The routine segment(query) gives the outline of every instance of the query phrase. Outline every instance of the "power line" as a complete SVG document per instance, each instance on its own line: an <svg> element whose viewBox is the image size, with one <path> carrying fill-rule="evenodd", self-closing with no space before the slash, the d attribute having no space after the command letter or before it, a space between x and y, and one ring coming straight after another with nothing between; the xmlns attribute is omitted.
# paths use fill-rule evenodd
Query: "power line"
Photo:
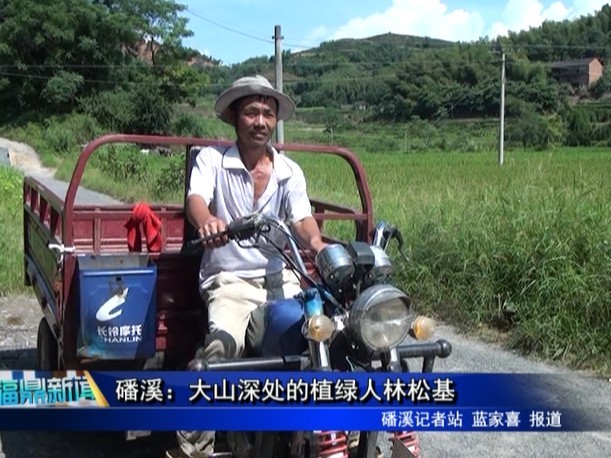
<svg viewBox="0 0 611 458"><path fill-rule="evenodd" d="M269 44L273 44L273 40L242 31L244 27L240 26L242 30L225 24L187 8L186 11L196 17L224 29L242 36ZM575 45L523 44L502 42L500 37L497 42L502 44L505 50L514 48L525 49L593 49L591 44ZM469 42L454 42L441 40L438 42L434 41L425 49L422 44L408 45L400 46L407 49L432 50L441 50L451 48L455 46L474 45L478 45L477 40ZM292 48L307 49L313 48L322 44L341 40L332 40L324 42L308 39L289 39L289 41L284 41L285 46ZM372 41L368 38L355 39L351 40L357 40L361 43L376 44L383 44ZM594 48L604 50L608 50L607 46L603 45ZM295 43L300 41L303 42L312 43L312 45L306 45ZM350 50L335 50L334 51L346 52ZM490 46L496 46L495 43L490 42ZM424 44L424 37L415 37L422 39Z"/></svg>
<svg viewBox="0 0 611 458"><path fill-rule="evenodd" d="M284 85L292 86L300 84L318 84L341 83L357 81L373 81L382 79L385 80L401 77L404 73L404 69L396 69L392 71L370 75L348 76L316 76L298 77L299 81L289 80L285 80ZM3 69L16 67L4 66L0 68L0 76L20 77L24 78L50 80L58 75L36 75L31 73L11 72ZM95 84L107 84L111 85L132 84L140 84L145 85L149 83L143 83L125 80L107 80L83 79L83 82ZM422 67L409 70L408 75L414 77L427 75L431 74L431 69ZM222 88L224 83L203 83L201 87L210 88ZM447 68L448 61L444 70L457 70L464 67L464 62L461 66L458 62L451 62L457 64L455 67ZM165 83L175 86L179 86L179 83ZM487 62L492 65L497 62ZM508 67L513 63L507 62Z"/></svg>
<svg viewBox="0 0 611 458"><path fill-rule="evenodd" d="M243 32L243 31L230 27L219 22L204 16L191 10L187 8L186 11L192 15L198 18L224 29L248 38L267 43L268 44L273 44L273 40L266 38L264 38Z"/></svg>
<svg viewBox="0 0 611 458"><path fill-rule="evenodd" d="M15 77L19 78L43 80L49 80L54 78L58 75L37 75L30 73L7 72L0 70L0 76ZM84 83L98 84L117 85L127 84L136 85L148 85L148 83L132 81L102 80L87 79L82 79ZM386 76L390 77L395 75L390 74L384 75L366 77L337 78L322 80L325 82L336 82L345 81L375 79ZM223 83L209 83L207 84L202 84L202 87L209 88L221 88L225 86ZM304 79L298 82L285 82L285 85L290 85L297 84L301 82L321 82L321 80L308 80ZM165 83L175 86L179 86L179 83Z"/></svg>
<svg viewBox="0 0 611 458"><path fill-rule="evenodd" d="M273 41L262 36L258 36L253 33L247 33L235 27L222 23L219 21L203 15L187 8L185 11L198 18L231 32L259 41L272 44ZM294 41L301 41L311 43L313 45L307 45L292 43L284 43L288 46L292 48L308 49L320 44L320 41L308 39L298 39ZM240 26L242 30L245 27Z"/></svg>
<svg viewBox="0 0 611 458"><path fill-rule="evenodd" d="M476 64L485 65L485 64L494 65L500 63L491 56L491 60L485 59L473 59L465 60L464 58L450 59L410 59L382 61L366 61L356 62L344 61L322 62L294 62L284 63L284 68L308 68L343 67L377 66L377 68L383 68L388 66L409 65L416 66L421 65L438 64L446 66L445 68L456 69ZM137 71L138 67L131 64L20 64L6 65L0 65L0 70L5 69L21 69L25 70L30 69L64 68L71 69L132 69ZM515 60L506 62L508 65L512 65L524 63L535 65L540 64L551 64L551 62ZM264 64L259 63L247 64L239 64L242 68L257 67L264 65L273 65L266 61ZM174 65L155 64L154 68L160 68L173 67ZM143 65L142 68L151 68Z"/></svg>
<svg viewBox="0 0 611 458"><path fill-rule="evenodd" d="M6 68L31 69L61 68L82 69L125 69L129 68L135 70L142 68L160 68L173 67L176 65L170 64L166 65L162 64L149 65L143 62L142 65L124 64L52 64L48 63L44 64L18 64L8 65L6 64L0 65L0 69Z"/></svg>
<svg viewBox="0 0 611 458"><path fill-rule="evenodd" d="M327 84L374 81L387 82L397 78L397 74L383 74L374 76L364 76L340 78L336 78L321 80L308 80L304 79L299 81L284 81L284 87L294 87L300 84ZM84 79L83 83L100 85L115 86L129 85L131 86L146 85L149 83L144 83L132 81L111 81ZM48 76L0 72L0 76L8 76L26 79L49 80L54 76ZM226 88L225 83L209 83L207 84L202 84L201 88L210 91L220 91ZM462 101L473 94L465 93L457 99L453 99L453 105L445 110L447 112L451 111ZM517 82L509 81L507 87L519 88ZM179 83L168 83L169 85L178 87ZM474 85L467 85L463 84L462 86L467 86L471 87Z"/></svg>
<svg viewBox="0 0 611 458"><path fill-rule="evenodd" d="M128 85L139 85L146 86L150 85L150 83L125 80L120 81L114 80L83 79L82 83L105 85L115 86ZM23 73L7 72L0 70L0 76L14 77L27 79L46 80L48 81L57 77L57 75L37 75L29 73ZM165 82L164 85L168 85L176 87L180 87L180 83Z"/></svg>
<svg viewBox="0 0 611 458"><path fill-rule="evenodd" d="M492 65L499 62L485 58L465 59L462 54L452 59L440 59L430 58L424 59L416 57L398 60L384 60L362 61L357 62L345 61L317 62L309 61L284 63L284 67L289 68L305 67L309 68L342 67L383 66L410 65L414 66L428 64L437 64L459 68L469 65L478 64L488 64ZM0 69L35 69L56 68L79 69L138 69L133 63L129 64L58 64L46 63L44 64L26 64L0 65ZM583 47L573 46L535 45L519 46L504 46L504 49L520 48L553 49L587 49ZM506 63L510 65L521 63L549 65L551 62L511 60ZM350 49L333 50L334 53L357 52L362 50L354 48ZM245 68L261 66L261 63L246 64L237 64ZM173 65L156 64L155 67L160 68L172 67ZM294 58L300 59L299 54L293 54Z"/></svg>

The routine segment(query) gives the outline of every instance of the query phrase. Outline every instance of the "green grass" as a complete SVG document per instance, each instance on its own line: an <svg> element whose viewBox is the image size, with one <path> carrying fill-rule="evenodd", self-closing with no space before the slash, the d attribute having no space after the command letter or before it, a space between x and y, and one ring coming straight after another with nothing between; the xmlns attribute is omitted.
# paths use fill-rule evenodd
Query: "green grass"
<svg viewBox="0 0 611 458"><path fill-rule="evenodd" d="M607 208L611 197L611 153L607 150L566 150L549 153L509 153L504 167L498 166L495 154L427 154L423 155L361 154L372 191L376 218L391 221L400 227L408 244L411 263L405 264L397 257L399 282L415 299L420 310L465 328L492 327L504 332L511 347L580 367L610 370L611 351L611 215ZM355 202L355 194L349 174L321 160L297 159L307 173L311 194Z"/></svg>
<svg viewBox="0 0 611 458"><path fill-rule="evenodd" d="M2 267L0 271L0 296L26 291L23 282L23 245L22 186L23 175L12 169L0 165L0 199L2 203L0 207L0 252L3 258Z"/></svg>

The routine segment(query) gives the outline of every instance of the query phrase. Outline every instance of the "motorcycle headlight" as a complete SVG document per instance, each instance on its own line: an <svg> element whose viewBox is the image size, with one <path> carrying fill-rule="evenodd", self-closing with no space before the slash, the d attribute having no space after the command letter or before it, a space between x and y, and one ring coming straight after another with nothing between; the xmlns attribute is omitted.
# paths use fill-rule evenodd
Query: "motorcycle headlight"
<svg viewBox="0 0 611 458"><path fill-rule="evenodd" d="M389 285L376 285L367 289L354 301L350 312L349 327L356 335L358 339L370 349L376 351L382 351L397 346L407 337L414 315L411 309L411 302L405 293L396 287Z"/></svg>

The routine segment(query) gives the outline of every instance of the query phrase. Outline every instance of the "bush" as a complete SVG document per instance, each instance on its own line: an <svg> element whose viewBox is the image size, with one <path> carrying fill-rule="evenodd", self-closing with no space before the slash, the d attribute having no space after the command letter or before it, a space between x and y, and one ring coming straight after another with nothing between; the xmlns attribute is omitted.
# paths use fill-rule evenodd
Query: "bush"
<svg viewBox="0 0 611 458"><path fill-rule="evenodd" d="M174 122L171 129L173 133L179 136L205 137L205 127L201 120L197 117L189 114L181 114Z"/></svg>
<svg viewBox="0 0 611 458"><path fill-rule="evenodd" d="M73 114L67 118L62 124L70 130L74 144L81 146L86 144L97 137L101 136L104 132L104 130L93 117L82 114Z"/></svg>
<svg viewBox="0 0 611 458"><path fill-rule="evenodd" d="M160 90L155 84L135 84L131 90L119 89L102 92L90 98L81 100L81 109L87 114L93 117L103 126L116 132L138 134L165 134L168 130L172 114L172 105L165 100Z"/></svg>
<svg viewBox="0 0 611 458"><path fill-rule="evenodd" d="M603 69L603 76L590 87L590 94L594 97L598 99L604 95L611 92L611 71L608 65Z"/></svg>
<svg viewBox="0 0 611 458"><path fill-rule="evenodd" d="M55 153L61 156L68 154L73 146L74 146L72 134L65 126L57 123L51 123L43 130L43 140L48 148Z"/></svg>
<svg viewBox="0 0 611 458"><path fill-rule="evenodd" d="M153 173L149 157L141 153L138 148L130 145L116 144L112 144L104 148L96 157L93 164L103 172L119 182L123 182L127 181L134 182L141 182L146 184L152 177Z"/></svg>
<svg viewBox="0 0 611 458"><path fill-rule="evenodd" d="M567 119L567 137L566 144L569 146L587 146L591 145L592 139L592 124L588 113L579 109L573 109L568 112Z"/></svg>
<svg viewBox="0 0 611 458"><path fill-rule="evenodd" d="M526 112L521 117L510 120L507 127L507 139L510 144L521 145L524 150L531 148L539 151L548 149L552 144L554 140L554 132L546 118L534 112Z"/></svg>
<svg viewBox="0 0 611 458"><path fill-rule="evenodd" d="M52 152L64 156L70 152L79 151L81 147L95 138L101 135L103 131L95 119L83 114L74 114L63 118L50 118L45 121L42 133L43 148Z"/></svg>
<svg viewBox="0 0 611 458"><path fill-rule="evenodd" d="M156 198L167 201L169 197L178 195L183 193L185 159L184 155L177 155L167 158L167 159L162 167L157 173L153 186L153 193Z"/></svg>
<svg viewBox="0 0 611 458"><path fill-rule="evenodd" d="M72 72L61 71L49 79L42 91L41 95L49 105L57 109L69 108L76 99L77 94L84 84L84 79L82 75Z"/></svg>
<svg viewBox="0 0 611 458"><path fill-rule="evenodd" d="M135 115L130 97L130 92L119 89L112 91L104 91L91 98L81 100L81 109L88 115L93 117L103 126L113 131L120 132L124 132L126 128L132 124L135 118Z"/></svg>

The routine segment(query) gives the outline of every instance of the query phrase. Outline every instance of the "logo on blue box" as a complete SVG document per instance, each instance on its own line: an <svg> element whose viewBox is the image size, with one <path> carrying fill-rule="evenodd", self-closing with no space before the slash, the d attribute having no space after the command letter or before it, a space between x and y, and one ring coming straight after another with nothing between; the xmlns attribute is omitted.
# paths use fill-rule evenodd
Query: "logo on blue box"
<svg viewBox="0 0 611 458"><path fill-rule="evenodd" d="M96 319L101 322L109 321L121 315L122 311L123 310L119 307L124 304L126 300L126 297L129 291L129 288L126 288L119 291L104 303L98 310L96 314Z"/></svg>

